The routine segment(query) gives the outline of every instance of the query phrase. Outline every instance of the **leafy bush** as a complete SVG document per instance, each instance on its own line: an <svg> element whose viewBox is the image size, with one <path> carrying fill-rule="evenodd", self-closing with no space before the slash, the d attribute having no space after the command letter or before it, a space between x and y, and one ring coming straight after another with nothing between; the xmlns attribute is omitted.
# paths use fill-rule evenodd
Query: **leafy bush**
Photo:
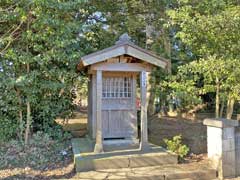
<svg viewBox="0 0 240 180"><path fill-rule="evenodd" d="M15 122L12 120L10 120L6 118L0 118L0 142L9 140L10 139L15 136L16 136L17 129L17 125L16 122Z"/></svg>
<svg viewBox="0 0 240 180"><path fill-rule="evenodd" d="M182 158L188 154L189 150L189 149L186 145L182 144L182 139L181 135L176 135L178 136L174 136L172 140L166 139L164 139L165 144L166 142L167 148L168 150L173 152L177 154L180 158Z"/></svg>
<svg viewBox="0 0 240 180"><path fill-rule="evenodd" d="M62 141L67 139L71 139L72 137L71 133L63 130L62 126L61 126L57 124L56 124L52 127L48 127L48 128L46 127L43 132L49 135L52 139L57 140L62 140Z"/></svg>
<svg viewBox="0 0 240 180"><path fill-rule="evenodd" d="M19 124L18 119L18 114L17 101L18 103L16 96L15 98L15 94L11 91L10 83L6 83L10 81L9 79L5 79L0 72L0 142L7 141L12 138L17 136L17 129ZM0 61L1 63L1 59ZM1 68L1 64L0 66Z"/></svg>

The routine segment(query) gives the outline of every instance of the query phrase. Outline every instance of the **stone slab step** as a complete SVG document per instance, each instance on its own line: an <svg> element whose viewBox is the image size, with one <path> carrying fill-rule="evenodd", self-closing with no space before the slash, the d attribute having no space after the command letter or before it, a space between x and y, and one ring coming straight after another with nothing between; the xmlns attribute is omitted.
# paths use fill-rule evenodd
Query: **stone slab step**
<svg viewBox="0 0 240 180"><path fill-rule="evenodd" d="M190 171L175 173L166 174L165 179L166 180L179 180L185 178L195 180L212 180L216 178L216 170L212 169L208 169L210 170L200 170Z"/></svg>
<svg viewBox="0 0 240 180"><path fill-rule="evenodd" d="M110 169L129 168L141 167L150 166L155 166L169 164L177 164L178 160L177 155L167 152L161 147L152 145L147 151L142 151L138 149L119 150L115 151L100 153L94 153L93 150L94 144L87 138L76 138L72 139L72 143L74 158L75 167L77 172L89 171L94 170Z"/></svg>
<svg viewBox="0 0 240 180"><path fill-rule="evenodd" d="M92 154L84 155L84 154L80 157L76 158L75 163L77 172L96 170L110 169L114 168L118 169L119 168L133 168L138 167L153 166L169 164L177 164L177 156L162 152L153 152L141 153L128 151L124 155L124 152L115 152L100 154Z"/></svg>
<svg viewBox="0 0 240 180"><path fill-rule="evenodd" d="M102 179L115 180L117 179L122 180L146 180L144 179L151 180L211 180L216 179L216 171L212 169L207 169L194 167L188 167L190 168L186 169L183 168L187 166L181 165L167 165L163 166L159 166L143 167L134 168L112 169L108 169L96 171L82 172L77 174L77 178L84 179L98 180Z"/></svg>

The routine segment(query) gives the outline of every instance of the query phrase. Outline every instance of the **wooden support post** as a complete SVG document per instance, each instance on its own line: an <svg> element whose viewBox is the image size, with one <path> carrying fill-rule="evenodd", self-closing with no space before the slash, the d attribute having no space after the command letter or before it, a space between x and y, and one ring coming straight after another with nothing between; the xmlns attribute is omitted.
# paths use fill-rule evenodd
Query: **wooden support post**
<svg viewBox="0 0 240 180"><path fill-rule="evenodd" d="M91 132L92 135L92 117L91 108L92 110L91 103L91 96L92 98L91 89L92 91L91 86L91 75L89 75L88 84L88 131Z"/></svg>
<svg viewBox="0 0 240 180"><path fill-rule="evenodd" d="M97 123L96 130L96 142L94 152L97 153L103 152L103 145L102 128L102 110L101 105L102 107L102 71L98 70L97 72L96 83L96 112L97 110L96 117L96 125Z"/></svg>
<svg viewBox="0 0 240 180"><path fill-rule="evenodd" d="M147 75L146 71L142 71L141 74L140 79L141 79L140 83L141 91L141 137L140 148L141 150L145 150L149 149L148 139L148 135L147 118Z"/></svg>

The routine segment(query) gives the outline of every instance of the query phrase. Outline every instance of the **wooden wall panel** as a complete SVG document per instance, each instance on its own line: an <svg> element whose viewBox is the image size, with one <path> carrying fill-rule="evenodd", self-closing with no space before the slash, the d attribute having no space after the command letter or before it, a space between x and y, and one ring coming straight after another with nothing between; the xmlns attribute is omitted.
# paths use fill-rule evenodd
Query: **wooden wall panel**
<svg viewBox="0 0 240 180"><path fill-rule="evenodd" d="M240 127L237 127L235 131L235 147L236 163L236 175L239 176L240 176Z"/></svg>

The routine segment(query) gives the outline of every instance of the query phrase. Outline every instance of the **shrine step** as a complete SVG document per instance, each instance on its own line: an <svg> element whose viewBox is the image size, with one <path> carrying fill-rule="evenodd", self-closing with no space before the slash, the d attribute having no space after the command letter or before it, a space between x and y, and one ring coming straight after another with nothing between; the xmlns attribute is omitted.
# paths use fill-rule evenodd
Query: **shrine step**
<svg viewBox="0 0 240 180"><path fill-rule="evenodd" d="M96 171L82 172L77 174L77 177L83 180L87 179L96 180L104 179L113 180L117 180L115 179L122 180L146 180L144 179L153 180L214 180L217 178L216 175L216 170L210 168L202 167L202 165L195 164L193 163L193 164L184 165L186 164L169 165L158 166L144 167L133 168L113 169L108 169Z"/></svg>
<svg viewBox="0 0 240 180"><path fill-rule="evenodd" d="M133 149L113 151L95 154L93 151L93 143L87 138L76 138L72 140L72 144L74 156L74 162L76 167L76 171L79 172L96 170L111 169L128 168L132 168L150 166L155 166L171 164L177 164L178 160L176 155L168 152L161 147L153 145L146 151L141 151L138 149Z"/></svg>

